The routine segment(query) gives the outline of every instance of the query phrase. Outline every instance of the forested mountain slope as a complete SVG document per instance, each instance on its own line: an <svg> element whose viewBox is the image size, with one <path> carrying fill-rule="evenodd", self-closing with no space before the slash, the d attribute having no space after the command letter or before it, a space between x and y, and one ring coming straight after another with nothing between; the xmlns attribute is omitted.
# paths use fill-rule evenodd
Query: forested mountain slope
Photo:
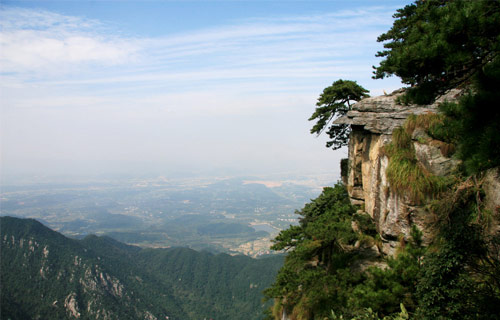
<svg viewBox="0 0 500 320"><path fill-rule="evenodd" d="M282 262L282 258L276 257L256 260L243 256L215 255L184 248L158 249L142 249L124 244L107 237L89 236L82 240L73 240L49 229L35 220L1 217L1 319L201 319L261 319L263 310L261 291L271 283Z"/></svg>

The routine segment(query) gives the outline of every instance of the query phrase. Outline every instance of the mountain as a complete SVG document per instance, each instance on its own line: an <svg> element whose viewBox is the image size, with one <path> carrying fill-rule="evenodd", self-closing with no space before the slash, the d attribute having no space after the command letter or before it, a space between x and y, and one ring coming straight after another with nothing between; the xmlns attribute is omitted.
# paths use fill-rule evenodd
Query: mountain
<svg viewBox="0 0 500 320"><path fill-rule="evenodd" d="M187 248L145 249L124 244L108 237L89 236L82 240L70 239L44 226L36 220L0 216L1 244L1 319L205 319L261 319L263 309L261 291L270 285L283 262L282 257L255 259L244 256L215 255L207 252L198 252Z"/></svg>

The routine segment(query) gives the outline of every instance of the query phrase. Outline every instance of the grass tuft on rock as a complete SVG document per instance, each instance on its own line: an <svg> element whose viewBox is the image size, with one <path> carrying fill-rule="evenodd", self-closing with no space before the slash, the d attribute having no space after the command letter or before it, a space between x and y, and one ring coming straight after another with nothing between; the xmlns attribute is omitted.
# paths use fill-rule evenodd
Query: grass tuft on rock
<svg viewBox="0 0 500 320"><path fill-rule="evenodd" d="M416 203L420 203L427 198L440 193L446 189L447 184L445 178L434 175L425 168L417 161L414 147L412 139L412 133L417 128L428 130L441 122L440 115L430 114L425 114L417 116L413 115L409 117L403 126L394 130L392 136L392 142L383 148L389 159L389 163L386 172L386 176L389 182L391 190L396 193L407 196Z"/></svg>

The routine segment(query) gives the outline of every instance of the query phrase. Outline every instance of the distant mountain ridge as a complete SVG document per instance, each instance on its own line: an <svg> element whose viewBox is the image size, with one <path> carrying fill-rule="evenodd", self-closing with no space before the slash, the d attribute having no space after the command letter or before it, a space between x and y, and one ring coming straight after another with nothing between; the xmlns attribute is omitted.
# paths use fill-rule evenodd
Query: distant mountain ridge
<svg viewBox="0 0 500 320"><path fill-rule="evenodd" d="M282 263L282 257L254 259L244 256L215 255L205 252L198 252L187 248L147 249L127 245L108 237L89 236L82 240L70 239L44 226L36 220L7 217L0 217L1 253L1 319L222 319L261 319L263 309L261 291L271 284Z"/></svg>

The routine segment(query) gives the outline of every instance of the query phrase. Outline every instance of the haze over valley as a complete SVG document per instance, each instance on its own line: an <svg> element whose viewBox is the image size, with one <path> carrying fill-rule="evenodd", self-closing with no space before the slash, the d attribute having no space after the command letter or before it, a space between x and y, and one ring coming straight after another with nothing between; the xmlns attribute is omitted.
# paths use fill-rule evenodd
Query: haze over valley
<svg viewBox="0 0 500 320"><path fill-rule="evenodd" d="M320 193L323 187L334 183L339 178L332 174L289 176L282 175L251 177L227 177L181 178L168 179L164 177L137 179L106 180L77 183L27 184L15 186L4 186L0 203L3 215L36 219L52 229L74 238L82 238L90 234L107 235L119 241L144 247L170 247L183 246L201 250L249 255L254 257L269 253L270 240L281 230L297 223L297 216L294 212Z"/></svg>
<svg viewBox="0 0 500 320"><path fill-rule="evenodd" d="M392 12L404 2L393 0L379 6L363 2L352 4L343 1L295 2L169 1L165 2L105 1L89 2L43 1L1 2L0 17L2 48L0 55L0 106L1 154L0 169L1 215L34 218L68 236L79 238L89 234L107 235L127 243L153 247L181 246L257 256L268 252L269 240L281 230L296 222L295 211L320 193L322 187L334 184L340 177L339 160L347 157L346 147L334 152L324 147L327 137L311 135L309 119L321 89L339 77L354 79L376 94L400 87L399 79L373 80L369 69L378 61L372 53L381 48L375 37L390 26Z"/></svg>

